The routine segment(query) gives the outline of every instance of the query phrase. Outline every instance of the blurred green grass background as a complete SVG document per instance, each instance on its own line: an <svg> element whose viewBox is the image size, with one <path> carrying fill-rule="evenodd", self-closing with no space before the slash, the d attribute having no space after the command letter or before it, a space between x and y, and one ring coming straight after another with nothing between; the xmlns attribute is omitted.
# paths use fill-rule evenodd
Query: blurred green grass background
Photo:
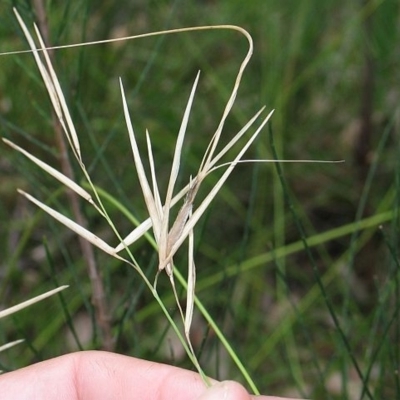
<svg viewBox="0 0 400 400"><path fill-rule="evenodd" d="M236 169L196 231L197 294L218 323L262 392L318 399L376 399L400 397L399 365L400 352L398 244L399 164L399 2L392 0L350 1L292 1L255 0L247 3L235 0L102 2L83 0L79 2L45 2L52 45L104 39L180 27L219 24L237 24L250 31L255 43L254 55L247 70L232 113L223 131L227 141L261 106L276 110L270 124L246 158L345 160L343 164L284 164L279 172L274 164L243 164ZM159 176L167 181L175 141L191 85L199 69L201 77L188 130L182 168L182 183L195 171L218 123L246 49L246 41L235 32L210 31L181 34L55 51L55 64L81 140L83 157L94 182L117 199L140 221L147 216L136 176L121 106L117 77L124 80L134 127L144 144L145 128L151 133ZM0 343L24 337L27 342L0 355L1 369L8 370L80 348L101 348L91 303L91 289L76 237L15 194L19 186L70 216L71 211L60 186L3 144L0 148L0 305L6 307L61 284L72 285L62 296L51 298L0 322ZM167 362L190 368L160 312L133 270L96 251L111 310L116 352ZM58 163L50 104L30 54L0 57L0 133L56 167ZM217 378L242 379L207 325L198 317L193 324L193 340L207 373ZM0 5L0 52L28 48L11 10L15 5L28 23L38 19L29 1L4 1ZM157 267L157 257L144 239L132 246L136 258L152 277ZM91 230L112 243L112 233L92 210L81 204ZM133 226L110 202L110 212L119 230L127 234ZM160 292L170 308L175 307L166 278L160 282ZM185 257L182 253L175 261L179 269L185 272ZM71 325L78 332L79 346L71 336ZM219 172L206 179L210 189Z"/></svg>

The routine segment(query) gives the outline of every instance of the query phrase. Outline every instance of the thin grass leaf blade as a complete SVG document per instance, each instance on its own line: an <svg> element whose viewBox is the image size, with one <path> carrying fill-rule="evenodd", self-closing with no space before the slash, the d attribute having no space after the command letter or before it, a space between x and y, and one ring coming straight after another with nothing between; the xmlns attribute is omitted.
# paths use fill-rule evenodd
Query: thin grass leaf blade
<svg viewBox="0 0 400 400"><path fill-rule="evenodd" d="M192 230L189 234L188 259L188 274L187 289L186 308L184 324L185 333L188 341L190 341L190 337L189 335L192 322L193 315L194 309L195 285L196 279L196 272L194 258L194 235Z"/></svg>
<svg viewBox="0 0 400 400"><path fill-rule="evenodd" d="M129 246L135 242L141 237L152 227L152 223L150 218L149 218L144 221L125 237L121 243L116 246L114 251L117 253L123 250L124 248Z"/></svg>
<svg viewBox="0 0 400 400"><path fill-rule="evenodd" d="M175 185L179 172L183 144L194 98L200 75L200 71L199 71L194 82L184 113L178 135L175 148L174 153L170 176L165 203L165 211L163 215L159 247L160 261L161 266L163 263L163 259L167 256L168 246L169 212L171 206L171 202Z"/></svg>
<svg viewBox="0 0 400 400"><path fill-rule="evenodd" d="M101 210L96 206L92 197L88 192L65 175L60 172L46 163L42 161L25 150L7 139L3 138L3 142L4 142L15 150L21 153L32 161L46 172L52 176L64 185L68 187L91 204L96 207L101 214L103 214Z"/></svg>
<svg viewBox="0 0 400 400"><path fill-rule="evenodd" d="M30 47L36 63L50 97L52 104L58 118L61 119L62 115L61 107L57 97L55 89L51 81L51 79L39 55L38 51L39 51L27 27L16 9L13 9L19 24L27 40Z"/></svg>
<svg viewBox="0 0 400 400"><path fill-rule="evenodd" d="M68 285L64 285L54 289L53 289L40 295L14 306L8 308L4 310L0 311L0 319L7 316L19 311L31 305L49 297L69 287Z"/></svg>
<svg viewBox="0 0 400 400"><path fill-rule="evenodd" d="M71 146L78 160L81 162L80 148L78 139L73 126L72 121L69 116L69 114L62 91L55 73L50 61L46 52L46 48L41 38L41 36L35 24L35 29L41 44L41 49L44 53L45 57L47 57L46 61L50 68L48 72L41 59L38 52L39 50L36 46L32 37L24 22L15 8L14 7L14 12L18 21L31 49L37 65L49 95L54 110ZM71 135L72 133L72 139L64 122L63 109L67 111L67 118L72 126Z"/></svg>
<svg viewBox="0 0 400 400"><path fill-rule="evenodd" d="M44 42L42 38L39 30L35 23L34 27L46 61L48 70L50 74L51 80L52 85L57 96L62 112L64 118L61 117L61 120L65 119L67 125L69 129L68 130L64 129L66 133L72 148L78 160L82 163L82 158L81 154L79 141L66 101L57 76L54 69L49 56Z"/></svg>
<svg viewBox="0 0 400 400"><path fill-rule="evenodd" d="M193 103L194 97L200 76L200 72L198 72L194 83L187 103L182 121L178 135L174 152L173 160L167 192L166 201L166 206L168 206L171 200L173 195L173 191L179 172L180 162L182 151L183 144L191 110Z"/></svg>
<svg viewBox="0 0 400 400"><path fill-rule="evenodd" d="M4 351L21 343L25 341L24 339L20 339L12 342L10 342L4 345L0 346L0 352ZM3 371L0 371L0 375L2 372Z"/></svg>
<svg viewBox="0 0 400 400"><path fill-rule="evenodd" d="M163 209L162 205L156 177L154 160L152 148L150 136L147 130L146 131L146 137L148 152L151 175L153 190L154 197L157 210L158 216L160 220L162 219Z"/></svg>
<svg viewBox="0 0 400 400"><path fill-rule="evenodd" d="M145 202L152 222L155 238L158 244L160 238L161 222L159 218L158 219L157 207L146 176L143 164L141 158L130 117L126 99L122 82L120 78L120 85L123 107L124 114L127 126L136 168L139 180L142 190Z"/></svg>
<svg viewBox="0 0 400 400"><path fill-rule="evenodd" d="M29 200L45 211L47 213L67 227L79 235L87 240L91 243L105 252L115 257L115 250L104 241L100 238L78 224L57 211L49 207L32 196L18 188L18 192L25 196Z"/></svg>

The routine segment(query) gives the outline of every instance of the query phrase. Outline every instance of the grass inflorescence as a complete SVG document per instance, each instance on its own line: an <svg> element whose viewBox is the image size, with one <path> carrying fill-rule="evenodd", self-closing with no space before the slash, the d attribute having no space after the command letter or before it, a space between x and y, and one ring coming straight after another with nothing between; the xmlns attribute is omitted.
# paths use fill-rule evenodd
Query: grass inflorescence
<svg viewBox="0 0 400 400"><path fill-rule="evenodd" d="M236 1L179 3L161 0L154 8L138 3L123 10L106 3L93 11L88 1L57 8L49 4L41 11L24 2L14 2L26 21L37 21L45 43L36 42L39 48L76 43L76 48L64 48L37 52L54 96L55 116L31 52L1 56L0 99L2 135L15 152L2 145L1 181L2 253L0 296L5 305L13 305L67 283L71 288L34 306L40 313L19 312L2 319L1 345L23 338L25 342L1 352L1 369L6 370L75 349L104 348L190 367L194 364L208 375L246 381L255 390L309 398L356 399L396 398L399 394L398 190L398 105L396 44L398 39L396 2L365 1L358 4L332 2L255 2L246 6ZM11 2L2 3L1 52L26 51L25 41L12 13ZM243 76L243 56L252 53L243 31L215 27L228 22L252 32L255 53ZM346 164L332 165L301 163L265 164L268 159L346 160ZM74 230L78 236L27 204L27 198ZM186 33L146 34L191 25L206 25ZM72 147L62 149L56 132L61 121L61 132ZM97 248L90 253L76 237L88 238ZM88 46L80 44L106 38L121 39ZM271 109L276 111L262 130ZM19 187L26 197L13 195ZM126 40L128 36L141 36L140 40ZM256 112L264 103L267 111ZM62 164L67 159L72 171ZM183 343L175 344L177 334Z"/></svg>

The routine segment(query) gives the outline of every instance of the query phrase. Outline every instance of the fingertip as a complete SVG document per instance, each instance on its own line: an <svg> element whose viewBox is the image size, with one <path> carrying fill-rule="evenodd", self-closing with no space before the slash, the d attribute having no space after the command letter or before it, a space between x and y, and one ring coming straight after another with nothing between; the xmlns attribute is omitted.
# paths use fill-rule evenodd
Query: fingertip
<svg viewBox="0 0 400 400"><path fill-rule="evenodd" d="M250 396L243 386L238 383L234 381L222 381L224 382L219 382L213 385L204 392L197 400L250 400Z"/></svg>

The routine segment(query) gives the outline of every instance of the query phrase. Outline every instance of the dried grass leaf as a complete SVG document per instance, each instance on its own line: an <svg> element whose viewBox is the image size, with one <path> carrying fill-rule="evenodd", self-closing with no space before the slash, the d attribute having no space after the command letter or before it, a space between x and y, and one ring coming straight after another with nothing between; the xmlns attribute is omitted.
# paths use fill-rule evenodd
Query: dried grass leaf
<svg viewBox="0 0 400 400"><path fill-rule="evenodd" d="M169 248L168 241L169 243L169 216L175 184L179 173L181 154L190 114L193 103L194 97L200 76L200 72L198 72L188 100L176 142L173 159L166 197L164 211L162 221L161 235L159 245L159 270L163 268L165 258L168 256ZM170 272L172 271L172 266Z"/></svg>
<svg viewBox="0 0 400 400"><path fill-rule="evenodd" d="M64 285L57 288L44 293L40 295L23 302L17 305L8 308L4 310L0 311L0 319L19 311L31 305L51 296L69 287L68 285Z"/></svg>
<svg viewBox="0 0 400 400"><path fill-rule="evenodd" d="M0 346L0 352L1 352L21 343L24 342L24 339L20 339L12 342L10 342L4 345ZM3 372L1 371L0 371L1 374Z"/></svg>
<svg viewBox="0 0 400 400"><path fill-rule="evenodd" d="M105 252L115 257L120 258L116 256L114 248L108 245L107 243L97 236L72 220L38 200L29 194L19 189L18 188L18 192L25 196L29 200L45 211L47 213L57 220L63 224L68 228L79 235L84 238L91 243Z"/></svg>
<svg viewBox="0 0 400 400"><path fill-rule="evenodd" d="M193 230L189 233L188 254L188 273L187 288L186 309L184 323L184 327L186 336L188 341L190 341L190 329L192 321L194 309L195 286L196 280L196 272L194 258L194 236Z"/></svg>
<svg viewBox="0 0 400 400"><path fill-rule="evenodd" d="M128 131L136 169L143 194L144 198L152 223L156 241L159 242L160 235L161 229L161 222L158 215L156 203L148 182L137 144L136 139L130 117L126 99L122 82L120 78L120 87L121 91L124 114Z"/></svg>
<svg viewBox="0 0 400 400"><path fill-rule="evenodd" d="M155 170L155 166L152 148L150 136L147 130L146 131L146 137L148 152L149 162L152 182L154 199L155 201L157 212L159 220L163 219L162 218L163 213L163 209L157 181Z"/></svg>
<svg viewBox="0 0 400 400"><path fill-rule="evenodd" d="M28 29L16 9L14 7L14 12L27 40L29 45L32 50L34 57L50 97L53 107L70 144L77 158L81 163L82 161L79 142L63 93L56 74L49 58L46 47L43 41L39 31L36 25L35 26L36 33L41 46L40 50L44 55L48 70L46 68L41 60L35 43ZM69 132L65 124L64 119L65 119L69 128Z"/></svg>
<svg viewBox="0 0 400 400"><path fill-rule="evenodd" d="M101 214L103 214L101 210L97 206L94 202L92 196L88 192L65 175L60 172L46 163L42 161L28 152L12 142L4 138L2 140L8 145L28 158L41 168L60 182L72 190L91 204L96 207Z"/></svg>

